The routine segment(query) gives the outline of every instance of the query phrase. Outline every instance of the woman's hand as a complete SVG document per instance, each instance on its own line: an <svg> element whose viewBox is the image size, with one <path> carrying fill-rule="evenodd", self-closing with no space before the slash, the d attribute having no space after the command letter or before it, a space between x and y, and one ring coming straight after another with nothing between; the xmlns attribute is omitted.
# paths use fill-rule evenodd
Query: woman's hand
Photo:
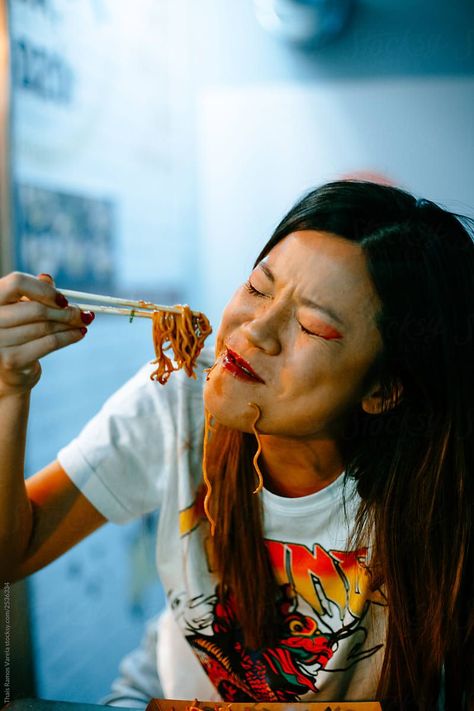
<svg viewBox="0 0 474 711"><path fill-rule="evenodd" d="M0 396L28 392L38 381L41 375L40 357L81 340L88 330L84 327L92 322L94 316L91 312L82 312L78 307L69 307L66 299L54 287L54 283L50 275L42 274L37 278L21 272L13 272L0 279Z"/></svg>

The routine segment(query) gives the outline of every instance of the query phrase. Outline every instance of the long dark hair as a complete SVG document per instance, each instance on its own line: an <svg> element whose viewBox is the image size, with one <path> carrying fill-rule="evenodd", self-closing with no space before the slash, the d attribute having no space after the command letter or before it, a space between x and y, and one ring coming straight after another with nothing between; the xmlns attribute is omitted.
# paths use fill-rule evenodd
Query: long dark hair
<svg viewBox="0 0 474 711"><path fill-rule="evenodd" d="M371 374L381 381L384 405L379 415L368 415L360 409L350 414L341 445L348 477L355 478L361 498L353 542L374 544L370 563L374 588L383 584L388 603L385 655L378 692L380 698L393 699L404 707L435 709L443 678L447 708L467 709L474 698L474 669L473 412L474 248L471 219L450 212L427 200L421 200L399 188L358 180L331 182L308 193L285 216L258 257L256 264L285 236L299 230L322 230L361 244L382 308L378 325L385 347ZM231 591L236 599L247 644L256 647L270 643L275 620L273 600L277 590L265 549L259 499L251 495L254 478L251 462L254 446L252 437L217 426L209 450L209 470L215 494L211 503L218 524L212 545L223 595ZM394 401L395 387L401 395Z"/></svg>

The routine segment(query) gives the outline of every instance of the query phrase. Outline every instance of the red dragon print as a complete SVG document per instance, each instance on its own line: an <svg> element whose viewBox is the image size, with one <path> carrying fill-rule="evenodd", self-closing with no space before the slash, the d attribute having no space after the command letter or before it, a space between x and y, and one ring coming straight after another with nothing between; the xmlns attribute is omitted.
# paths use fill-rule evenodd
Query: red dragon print
<svg viewBox="0 0 474 711"><path fill-rule="evenodd" d="M251 651L244 646L233 599L229 596L223 603L212 597L213 610L212 635L193 633L189 628L186 636L211 680L224 700L230 702L262 701L273 702L299 701L300 696L310 691L317 692L316 680L317 670L325 668L340 640L354 631L353 626L343 627L336 632L328 635L321 632L315 619L296 611L296 599L292 596L290 585L280 587L281 594L278 604L280 621L277 641L274 646Z"/></svg>

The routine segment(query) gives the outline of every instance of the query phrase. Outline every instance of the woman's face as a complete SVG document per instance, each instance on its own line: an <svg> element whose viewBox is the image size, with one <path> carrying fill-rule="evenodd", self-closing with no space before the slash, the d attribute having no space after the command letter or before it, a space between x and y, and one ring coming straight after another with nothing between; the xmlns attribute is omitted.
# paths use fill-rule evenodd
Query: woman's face
<svg viewBox="0 0 474 711"><path fill-rule="evenodd" d="M368 273L364 254L359 245L325 232L306 230L294 232L282 240L252 272L247 283L239 288L224 311L216 342L216 363L209 376L204 393L206 407L217 420L228 427L250 432L257 412L249 403L255 403L262 411L256 428L263 433L300 438L336 438L346 415L369 393L363 388L368 371L383 347L376 325L376 316L381 306Z"/></svg>

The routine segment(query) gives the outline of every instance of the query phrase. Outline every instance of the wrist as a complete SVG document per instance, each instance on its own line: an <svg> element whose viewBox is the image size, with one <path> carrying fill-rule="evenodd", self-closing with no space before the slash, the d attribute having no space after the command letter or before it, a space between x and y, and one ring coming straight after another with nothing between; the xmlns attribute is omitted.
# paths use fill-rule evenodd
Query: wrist
<svg viewBox="0 0 474 711"><path fill-rule="evenodd" d="M41 376L41 367L38 362L34 367L26 369L17 373L9 371L0 374L0 397L2 400L6 398L23 398L28 397L32 389L38 382Z"/></svg>
<svg viewBox="0 0 474 711"><path fill-rule="evenodd" d="M29 399L32 388L36 385L40 378L37 378L35 382L14 384L5 382L0 379L0 399L3 403L7 400L16 400L23 401Z"/></svg>
<svg viewBox="0 0 474 711"><path fill-rule="evenodd" d="M0 383L0 401L3 403L10 401L14 402L16 401L20 402L24 402L29 400L32 387L27 387L17 388L19 387L14 388L10 386L6 386L2 383Z"/></svg>

